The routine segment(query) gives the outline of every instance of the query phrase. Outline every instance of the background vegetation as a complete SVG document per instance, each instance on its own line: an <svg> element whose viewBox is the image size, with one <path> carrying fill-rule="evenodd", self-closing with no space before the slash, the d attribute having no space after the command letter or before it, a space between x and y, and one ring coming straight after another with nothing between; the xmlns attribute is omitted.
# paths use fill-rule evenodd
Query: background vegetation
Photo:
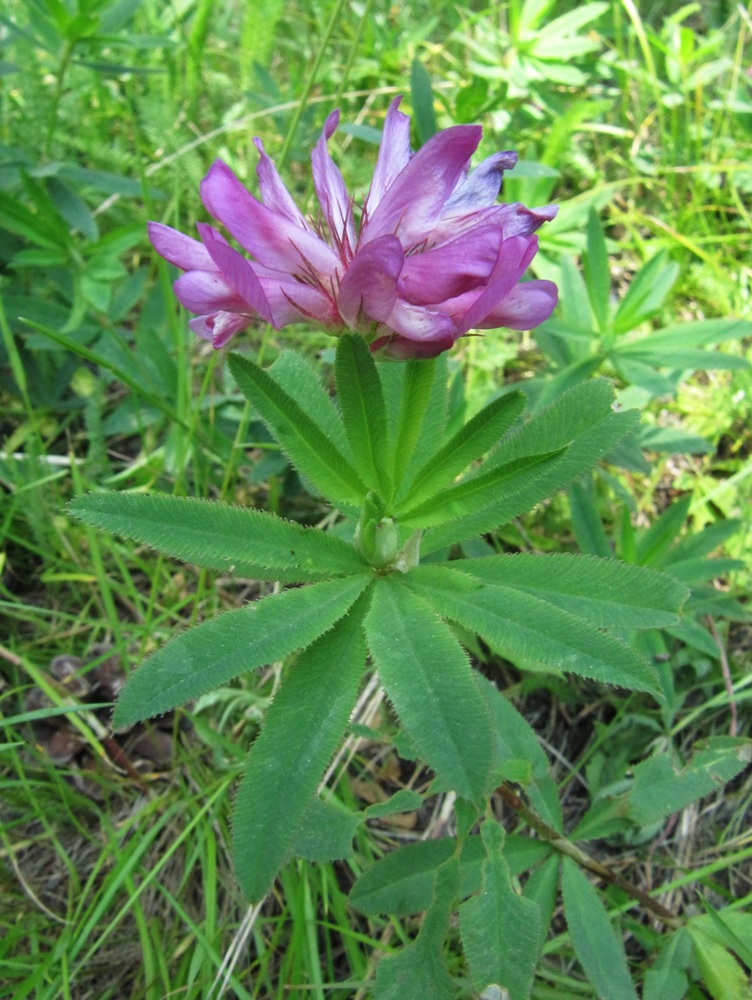
<svg viewBox="0 0 752 1000"><path fill-rule="evenodd" d="M259 595L258 583L190 569L72 522L64 511L69 497L99 486L220 497L316 524L326 512L302 488L225 372L224 359L194 340L171 292L171 272L147 244L145 222L155 218L188 232L204 216L198 184L213 158L223 157L253 189L258 134L302 203L312 205L309 154L328 111L340 106L345 123L333 147L352 191L366 191L387 102L403 92L419 145L438 127L479 120L485 127L482 153L514 147L523 161L506 182L504 200L562 204L558 219L542 231L537 273L561 284L561 310L541 331L522 336L500 331L459 344L451 363L467 377L455 394L456 416L475 411L506 383L519 382L536 406L595 371L615 379L622 404L647 406L642 433L596 475L490 541L512 550L608 553L683 574L695 587L690 610L676 634L648 636L648 651L664 664L665 704L543 674L523 675L479 643L476 658L535 726L552 761L570 825L656 747L686 749L709 735L749 733L751 635L744 605L752 582L744 561L751 537L750 374L752 79L750 6L620 0L580 4L535 0L486 3L295 0L288 2L12 0L0 15L0 428L0 615L0 711L3 724L0 881L0 995L16 997L368 997L377 955L410 938L415 921L366 919L349 908L346 896L356 874L393 844L445 834L450 810L441 798L400 826L372 821L348 865L290 867L259 911L248 911L228 869L228 808L233 784L274 689L279 665L148 728L112 735L107 708L129 668L178 629ZM631 839L600 839L593 851L676 914L701 912L703 904L743 911L752 896L749 774ZM401 787L424 787L427 777L400 759L389 741L389 710L367 689L347 759L336 762L332 779L344 801L375 802ZM591 997L561 920L536 979L534 997ZM662 926L629 914L624 895L610 894L638 982L653 961ZM332 341L303 330L245 334L243 348L265 363L291 341L331 370ZM734 996L705 980L689 997Z"/></svg>

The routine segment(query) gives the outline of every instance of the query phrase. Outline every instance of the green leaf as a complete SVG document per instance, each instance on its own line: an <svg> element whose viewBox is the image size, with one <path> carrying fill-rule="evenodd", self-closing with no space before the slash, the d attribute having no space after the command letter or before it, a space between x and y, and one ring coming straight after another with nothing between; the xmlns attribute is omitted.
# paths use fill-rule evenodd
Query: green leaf
<svg viewBox="0 0 752 1000"><path fill-rule="evenodd" d="M480 828L486 851L481 892L459 907L460 933L473 984L478 990L491 983L497 983L509 991L510 1000L529 1000L541 939L540 910L536 903L515 892L511 884L509 870L503 856L504 832L495 820L487 819Z"/></svg>
<svg viewBox="0 0 752 1000"><path fill-rule="evenodd" d="M402 581L390 576L377 580L371 609L365 623L368 644L375 664L399 719L419 754L435 770L440 781L447 782L461 797L476 800L487 794L492 762L492 730L488 709L478 690L468 658L448 627L423 601L407 590Z"/></svg>
<svg viewBox="0 0 752 1000"><path fill-rule="evenodd" d="M627 434L639 420L638 411L612 412L613 390L605 380L598 379L575 386L509 436L489 457L483 467L492 468L524 457L566 449L560 456L552 460L540 475L516 491L502 494L488 507L459 521L430 529L421 543L421 555L425 556L446 546L492 530L530 509L542 500L591 468Z"/></svg>
<svg viewBox="0 0 752 1000"><path fill-rule="evenodd" d="M395 510L395 516L400 517L400 508L416 509L451 484L474 461L481 458L486 452L500 441L517 419L524 408L525 398L521 392L513 392L500 397L490 403L458 431L439 451L428 458L409 486L405 500Z"/></svg>
<svg viewBox="0 0 752 1000"><path fill-rule="evenodd" d="M749 1000L750 992L747 974L738 961L714 935L709 933L702 925L695 921L689 921L687 929L692 939L695 955L699 966L703 983L714 1000Z"/></svg>
<svg viewBox="0 0 752 1000"><path fill-rule="evenodd" d="M364 812L368 819L373 819L387 817L398 814L415 811L423 805L423 795L410 789L401 789L385 801L376 803L366 808Z"/></svg>
<svg viewBox="0 0 752 1000"><path fill-rule="evenodd" d="M353 840L358 828L364 822L361 814L351 812L335 801L326 801L316 798L310 804L298 829L298 833L290 854L318 864L349 858L353 852Z"/></svg>
<svg viewBox="0 0 752 1000"><path fill-rule="evenodd" d="M717 319L690 322L671 325L651 334L646 338L635 342L635 346L645 344L655 351L659 351L666 357L670 357L673 351L692 347L696 348L718 343L722 343L735 339L752 336L752 321L737 319ZM624 350L629 350L631 345L624 345Z"/></svg>
<svg viewBox="0 0 752 1000"><path fill-rule="evenodd" d="M454 837L437 840L416 842L397 849L383 857L359 877L350 893L349 900L356 909L370 917L385 914L408 916L426 910L431 902L435 872L457 849L457 841ZM552 849L544 842L512 834L507 836L505 844L505 857L512 873L516 875L531 868L547 857ZM460 876L459 898L464 898L480 889L482 863L485 858L485 849L479 836L469 836L463 843L460 861Z"/></svg>
<svg viewBox="0 0 752 1000"><path fill-rule="evenodd" d="M486 585L477 579L456 569L451 565L425 565L417 567L405 578L410 587L443 616L479 635L497 651L519 665L533 664L557 671L570 672L599 681L633 689L656 692L658 688L654 669L632 648L557 607L521 591L502 586Z"/></svg>
<svg viewBox="0 0 752 1000"><path fill-rule="evenodd" d="M412 61L410 79L411 101L413 108L415 125L420 146L424 145L437 131L437 125L433 105L433 96L430 76L421 62L417 58Z"/></svg>
<svg viewBox="0 0 752 1000"><path fill-rule="evenodd" d="M683 808L693 801L717 791L742 771L752 759L752 742L748 739L717 736L696 744L690 761L683 769L665 752L657 753L634 767L634 785L629 797L628 816L640 826L647 826Z"/></svg>
<svg viewBox="0 0 752 1000"><path fill-rule="evenodd" d="M278 580L284 582L312 582L360 572L369 572L369 567L351 545L318 529L306 528L266 512L202 500L135 493L113 493L89 494L72 500L67 509L81 520L147 544L173 557L207 568L260 579Z"/></svg>
<svg viewBox="0 0 752 1000"><path fill-rule="evenodd" d="M674 263L667 263L668 258L665 251L660 251L645 264L634 277L624 297L617 307L613 322L614 332L618 334L630 331L655 314L662 306L679 273L679 266Z"/></svg>
<svg viewBox="0 0 752 1000"><path fill-rule="evenodd" d="M687 931L683 928L671 935L668 941L661 949L657 959L646 972L643 993L643 1000L685 1000L688 983L685 969L689 963L691 944Z"/></svg>
<svg viewBox="0 0 752 1000"><path fill-rule="evenodd" d="M644 565L662 565L669 550L679 535L688 515L692 497L688 495L670 505L649 528L639 534L636 541L634 558L637 563Z"/></svg>
<svg viewBox="0 0 752 1000"><path fill-rule="evenodd" d="M679 624L679 609L689 596L688 589L671 575L610 559L564 554L537 555L521 553L455 561L452 566L488 584L519 590L551 604L599 628L660 628Z"/></svg>
<svg viewBox="0 0 752 1000"><path fill-rule="evenodd" d="M233 858L237 878L250 900L257 901L265 895L299 837L313 825L309 814L322 774L342 739L356 698L366 659L362 622L367 606L366 597L362 596L348 614L302 653L286 675L269 708L263 727L250 752L236 798L233 827Z"/></svg>
<svg viewBox="0 0 752 1000"><path fill-rule="evenodd" d="M358 878L349 895L349 902L362 913L371 916L385 914L408 916L427 909L431 900L436 870L457 851L457 841L453 838L444 838L439 840L417 842L390 852ZM479 838L475 838L479 846Z"/></svg>
<svg viewBox="0 0 752 1000"><path fill-rule="evenodd" d="M694 349L685 346L666 349L652 342L652 338L648 337L643 340L625 345L618 350L618 359L621 364L627 358L631 363L638 362L643 365L681 370L739 370L749 368L749 362L743 357L726 354L714 349L710 350Z"/></svg>
<svg viewBox="0 0 752 1000"><path fill-rule="evenodd" d="M496 503L500 495L515 495L539 480L562 451L554 451L515 459L504 465L480 472L420 503L403 510L398 519L400 524L411 529L432 527L449 522L464 522L467 518L483 514L489 506Z"/></svg>
<svg viewBox="0 0 752 1000"><path fill-rule="evenodd" d="M298 352L286 350L281 352L268 371L289 395L297 400L305 400L305 412L322 428L338 450L352 463L353 459L346 436L341 415L327 389L322 383L319 372L308 359Z"/></svg>
<svg viewBox="0 0 752 1000"><path fill-rule="evenodd" d="M366 576L318 583L269 596L242 609L228 612L181 634L151 656L131 675L118 700L113 723L119 728L162 713L228 682L242 673L279 660L309 645L341 619L370 582Z"/></svg>
<svg viewBox="0 0 752 1000"><path fill-rule="evenodd" d="M609 261L603 229L595 209L591 208L588 220L586 249L583 254L583 267L588 297L600 331L604 333L608 329L610 298L610 274Z"/></svg>
<svg viewBox="0 0 752 1000"><path fill-rule="evenodd" d="M456 860L450 860L437 870L436 875L433 901L423 920L417 939L397 953L383 958L377 967L375 1000L400 1000L423 997L433 1000L453 1000L455 993L454 983L448 972L443 955L443 943L448 931L458 883L458 866Z"/></svg>
<svg viewBox="0 0 752 1000"><path fill-rule="evenodd" d="M362 336L355 334L344 334L338 338L335 368L338 401L342 413L346 434L357 469L363 481L383 498L391 496L392 487L390 474L392 458L383 389L376 364Z"/></svg>
<svg viewBox="0 0 752 1000"><path fill-rule="evenodd" d="M638 1000L628 969L623 943L616 935L596 891L573 860L563 857L562 888L565 916L576 955L590 982L601 1000Z"/></svg>
<svg viewBox="0 0 752 1000"><path fill-rule="evenodd" d="M328 499L336 504L359 505L367 490L354 467L327 435L325 431L281 385L268 373L251 361L236 354L229 354L228 365L242 393L255 407L295 467L307 479Z"/></svg>
<svg viewBox="0 0 752 1000"><path fill-rule="evenodd" d="M589 476L582 480L573 482L568 489L568 495L572 525L580 550L586 554L609 559L612 555L611 546L596 506L593 491L593 478Z"/></svg>
<svg viewBox="0 0 752 1000"><path fill-rule="evenodd" d="M542 949L552 922L554 911L556 907L558 896L560 865L560 857L557 852L553 852L534 870L529 874L524 886L523 895L537 904L541 912L539 948Z"/></svg>
<svg viewBox="0 0 752 1000"><path fill-rule="evenodd" d="M541 817L558 831L562 831L562 811L556 784L552 777L548 759L535 732L510 702L491 681L478 674L477 679L481 692L486 699L494 722L494 732L496 748L496 760L498 764L515 760L525 760L531 764L530 782L525 788L525 792Z"/></svg>
<svg viewBox="0 0 752 1000"><path fill-rule="evenodd" d="M413 457L418 440L422 440L421 434L436 380L446 377L446 371L443 365L437 377L438 367L434 359L420 360L411 359L401 366L404 370L398 407L395 407L396 416L393 478L396 492L400 489L407 470ZM387 368L392 369L399 367L392 364L384 363ZM445 384L439 390L445 393Z"/></svg>

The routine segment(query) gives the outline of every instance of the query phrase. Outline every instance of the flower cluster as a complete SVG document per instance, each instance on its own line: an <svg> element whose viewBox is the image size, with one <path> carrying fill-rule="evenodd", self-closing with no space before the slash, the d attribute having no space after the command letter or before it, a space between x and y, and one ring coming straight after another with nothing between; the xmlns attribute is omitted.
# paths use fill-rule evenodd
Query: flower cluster
<svg viewBox="0 0 752 1000"><path fill-rule="evenodd" d="M350 329L364 333L374 350L394 358L435 357L472 329L505 327L527 331L548 318L556 303L556 285L546 280L519 282L539 248L535 231L556 213L555 205L531 210L520 204L497 204L503 172L515 166L516 153L503 151L487 158L471 173L470 160L481 140L481 126L458 125L436 134L414 155L410 153L410 119L399 110L399 97L388 110L373 178L358 221L342 175L329 154L327 143L337 127L340 112L330 114L312 154L313 179L323 221L313 224L301 214L259 139L254 140L260 155L257 171L261 201L251 195L222 160L214 163L200 186L203 204L251 258L237 251L212 225L198 224L201 243L161 223L150 223L150 239L158 252L185 272L175 283L176 296L189 311L198 314L189 325L217 349L259 318L278 329L294 323L314 323L334 334Z"/></svg>

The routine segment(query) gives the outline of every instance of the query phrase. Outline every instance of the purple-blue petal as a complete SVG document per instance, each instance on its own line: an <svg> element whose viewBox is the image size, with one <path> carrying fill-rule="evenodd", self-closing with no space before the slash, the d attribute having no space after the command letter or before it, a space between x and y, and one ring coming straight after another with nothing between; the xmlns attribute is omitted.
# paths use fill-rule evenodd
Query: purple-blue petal
<svg viewBox="0 0 752 1000"><path fill-rule="evenodd" d="M510 151L493 154L487 158L465 178L460 180L444 207L442 217L463 214L493 205L500 192L504 171L511 170L517 162L517 153Z"/></svg>
<svg viewBox="0 0 752 1000"><path fill-rule="evenodd" d="M361 230L360 246L384 235L397 235L405 251L423 243L435 223L480 140L482 132L480 126L459 125L449 128L433 136L410 161L393 182Z"/></svg>

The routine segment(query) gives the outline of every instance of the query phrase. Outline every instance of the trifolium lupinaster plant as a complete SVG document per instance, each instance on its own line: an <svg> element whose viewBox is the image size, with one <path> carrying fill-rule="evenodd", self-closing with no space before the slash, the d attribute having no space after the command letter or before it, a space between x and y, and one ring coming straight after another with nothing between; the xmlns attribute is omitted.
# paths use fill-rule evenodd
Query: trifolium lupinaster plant
<svg viewBox="0 0 752 1000"><path fill-rule="evenodd" d="M218 160L200 186L204 207L226 232L199 222L200 242L158 222L148 229L156 251L183 272L173 286L195 333L220 349L249 326L301 324L324 329L336 338L334 396L302 353L286 350L266 369L239 352L227 358L234 380L308 487L334 510L326 531L285 520L269 512L202 500L136 493L93 493L70 505L77 517L204 568L282 584L281 591L180 633L133 671L117 703L114 722L121 727L166 712L267 664L285 660L282 681L247 759L235 802L233 856L237 879L251 901L260 901L290 859L335 860L350 855L355 832L370 816L414 810L424 798L403 789L388 804L352 813L318 789L325 770L343 740L365 676L377 672L399 729L400 751L425 765L435 775L428 794L453 794L456 836L399 849L360 876L350 898L365 913L428 911L412 944L379 962L375 995L379 1000L458 995L441 953L456 909L470 990L506 989L512 1000L528 998L560 881L577 951L577 907L589 902L588 924L611 935L613 981L628 979L626 960L572 844L563 837L561 804L536 735L498 688L474 668L461 637L477 636L520 668L544 669L661 696L661 675L627 641L632 631L675 625L687 591L674 577L607 558L523 553L468 556L462 546L518 517L592 468L637 425L639 413L614 409L612 388L604 379L581 383L526 420L524 394L505 389L459 429L449 429L446 354L463 335L503 327L527 331L547 319L556 305L557 289L549 280L522 280L538 249L536 232L557 210L498 203L503 172L515 167L515 153L497 152L470 169L482 128L463 124L437 133L413 156L409 120L395 100L388 109L372 182L362 204L350 195L328 149L339 115L329 115L311 158L319 216L312 222L300 212L259 139L258 199ZM499 789L535 836L505 835L489 803ZM521 894L510 874L524 855L533 871Z"/></svg>

